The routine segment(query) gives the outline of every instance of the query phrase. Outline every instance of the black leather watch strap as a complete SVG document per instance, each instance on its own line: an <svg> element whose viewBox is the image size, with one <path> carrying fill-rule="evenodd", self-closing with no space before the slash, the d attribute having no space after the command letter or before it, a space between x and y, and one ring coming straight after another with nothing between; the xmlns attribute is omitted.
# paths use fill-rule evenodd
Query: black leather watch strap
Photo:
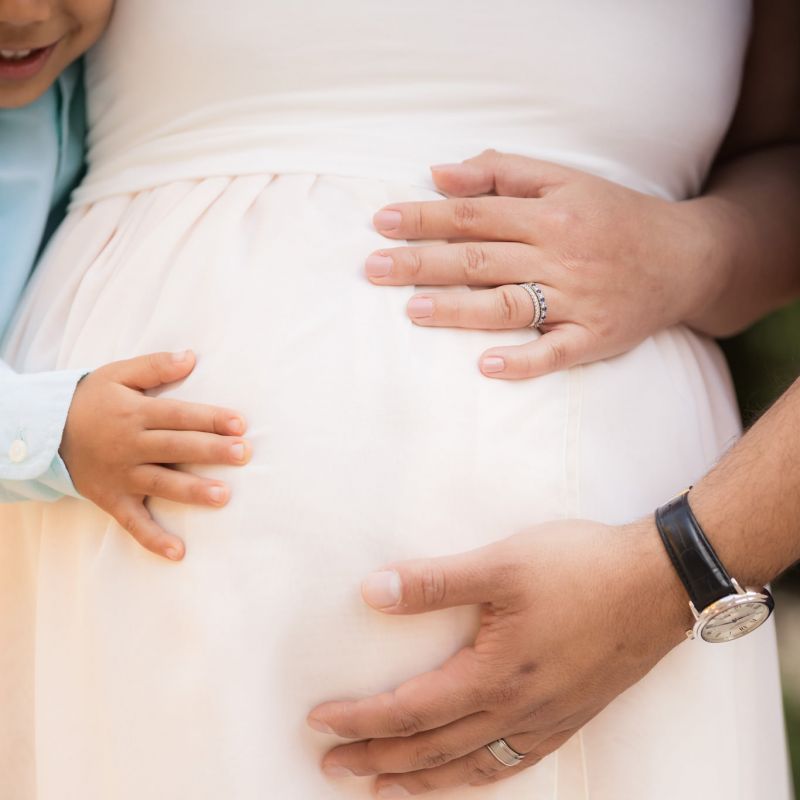
<svg viewBox="0 0 800 800"><path fill-rule="evenodd" d="M655 515L658 530L668 554L698 613L717 600L725 596L737 593L731 579L704 534L688 503L688 492L684 492L658 509Z"/></svg>

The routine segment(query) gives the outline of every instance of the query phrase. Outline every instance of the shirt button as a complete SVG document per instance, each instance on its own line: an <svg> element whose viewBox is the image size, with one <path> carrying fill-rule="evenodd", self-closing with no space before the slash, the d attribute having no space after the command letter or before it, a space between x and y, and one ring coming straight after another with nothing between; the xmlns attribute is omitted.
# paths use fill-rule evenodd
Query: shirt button
<svg viewBox="0 0 800 800"><path fill-rule="evenodd" d="M9 458L12 463L19 463L25 460L28 454L28 449L26 443L20 439L15 439L11 444L8 453Z"/></svg>

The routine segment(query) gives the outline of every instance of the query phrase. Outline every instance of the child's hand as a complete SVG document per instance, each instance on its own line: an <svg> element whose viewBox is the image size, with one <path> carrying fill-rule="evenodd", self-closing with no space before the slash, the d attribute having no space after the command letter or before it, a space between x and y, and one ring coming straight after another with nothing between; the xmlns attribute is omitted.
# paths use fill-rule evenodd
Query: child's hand
<svg viewBox="0 0 800 800"><path fill-rule="evenodd" d="M185 378L194 368L195 358L191 351L181 353L157 353L109 364L88 374L78 385L69 411L60 450L78 492L108 513L146 549L174 560L180 560L184 553L183 541L165 531L154 521L144 504L146 496L156 496L179 502L220 507L227 502L230 492L224 483L175 470L163 465L182 463L242 465L249 461L251 445L240 437L245 431L245 421L234 411L201 404L145 396L142 391Z"/></svg>

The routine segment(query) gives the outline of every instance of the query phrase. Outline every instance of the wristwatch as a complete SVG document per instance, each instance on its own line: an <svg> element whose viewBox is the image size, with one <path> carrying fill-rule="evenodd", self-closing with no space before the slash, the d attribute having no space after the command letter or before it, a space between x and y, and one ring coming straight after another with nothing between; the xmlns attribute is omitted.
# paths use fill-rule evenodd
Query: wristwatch
<svg viewBox="0 0 800 800"><path fill-rule="evenodd" d="M656 525L665 548L690 598L689 606L695 618L695 625L685 633L689 639L699 638L710 643L728 642L750 633L766 621L775 607L773 597L767 589L743 589L735 579L731 578L704 534L689 505L688 489L657 509L655 515Z"/></svg>

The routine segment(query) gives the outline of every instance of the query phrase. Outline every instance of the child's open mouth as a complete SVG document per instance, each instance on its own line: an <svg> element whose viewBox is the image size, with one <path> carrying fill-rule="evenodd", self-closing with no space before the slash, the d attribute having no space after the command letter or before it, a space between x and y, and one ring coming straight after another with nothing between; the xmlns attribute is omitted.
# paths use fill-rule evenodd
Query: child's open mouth
<svg viewBox="0 0 800 800"><path fill-rule="evenodd" d="M56 46L57 42L46 47L26 49L14 49L0 48L0 79L21 80L33 77L41 70L50 54Z"/></svg>

